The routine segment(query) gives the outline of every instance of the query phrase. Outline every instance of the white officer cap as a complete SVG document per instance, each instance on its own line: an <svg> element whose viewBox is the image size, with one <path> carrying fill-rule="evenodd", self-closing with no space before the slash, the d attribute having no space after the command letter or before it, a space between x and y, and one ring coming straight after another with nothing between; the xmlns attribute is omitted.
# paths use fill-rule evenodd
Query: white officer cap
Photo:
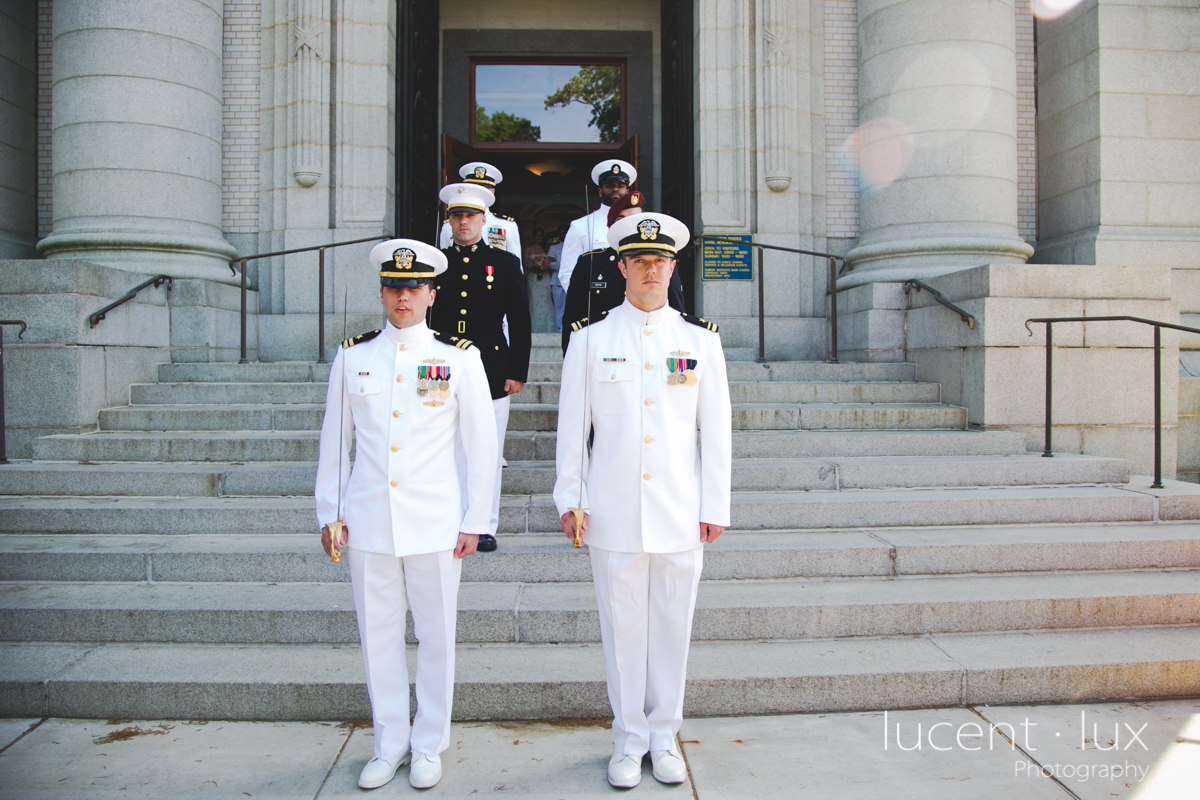
<svg viewBox="0 0 1200 800"><path fill-rule="evenodd" d="M495 201L494 195L481 185L470 183L458 183L444 186L439 193L439 198L447 207L447 213L452 213L459 210L465 210L477 212L483 212L492 206Z"/></svg>
<svg viewBox="0 0 1200 800"><path fill-rule="evenodd" d="M469 162L459 169L459 174L464 182L493 187L501 183L503 179L502 173L493 165L483 162Z"/></svg>
<svg viewBox="0 0 1200 800"><path fill-rule="evenodd" d="M689 230L685 224L669 215L652 212L643 212L618 219L608 230L607 237L609 245L622 256L649 253L660 254L675 258L678 251L688 244L690 236Z"/></svg>
<svg viewBox="0 0 1200 800"><path fill-rule="evenodd" d="M592 171L591 176L594 183L599 186L605 181L618 180L631 185L637 180L637 170L628 162L618 159L608 159L596 164Z"/></svg>
<svg viewBox="0 0 1200 800"><path fill-rule="evenodd" d="M391 239L374 246L369 255L370 264L376 268L381 279L381 286L396 288L414 288L442 273L447 269L447 260L445 255L435 247L413 239Z"/></svg>

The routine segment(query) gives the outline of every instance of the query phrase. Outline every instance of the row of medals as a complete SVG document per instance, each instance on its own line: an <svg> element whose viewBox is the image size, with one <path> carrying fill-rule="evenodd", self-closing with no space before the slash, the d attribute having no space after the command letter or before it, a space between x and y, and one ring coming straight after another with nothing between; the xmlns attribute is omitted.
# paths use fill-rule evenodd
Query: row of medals
<svg viewBox="0 0 1200 800"><path fill-rule="evenodd" d="M668 368L677 367L671 371L667 378L668 385L696 385L697 378L692 368L696 363L694 359L673 358L668 360ZM688 354L683 351L677 351L672 353L673 356L684 356ZM683 370L678 370L678 367L686 365L687 368ZM683 364L671 364L676 361L683 362Z"/></svg>
<svg viewBox="0 0 1200 800"><path fill-rule="evenodd" d="M417 392L420 397L425 397L429 395L431 399L424 405L442 405L432 398L440 396L443 400L450 396L448 377L450 371L447 367L445 377L440 380L432 376L434 372L434 367L418 367L418 379ZM437 359L426 360L427 364L441 364L445 362Z"/></svg>

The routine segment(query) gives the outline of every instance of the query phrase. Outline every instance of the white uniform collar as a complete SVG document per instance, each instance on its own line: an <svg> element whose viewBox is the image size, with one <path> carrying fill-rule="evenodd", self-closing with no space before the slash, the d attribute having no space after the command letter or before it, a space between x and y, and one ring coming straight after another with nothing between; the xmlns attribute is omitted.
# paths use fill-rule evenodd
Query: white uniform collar
<svg viewBox="0 0 1200 800"><path fill-rule="evenodd" d="M639 325L648 325L664 321L672 315L678 315L677 311L665 303L663 307L650 312L642 311L631 304L627 297L619 308L628 319Z"/></svg>
<svg viewBox="0 0 1200 800"><path fill-rule="evenodd" d="M390 322L385 322L384 334L388 340L396 344L413 344L427 337L429 333L429 329L424 320L417 324L406 328L398 328L394 326Z"/></svg>

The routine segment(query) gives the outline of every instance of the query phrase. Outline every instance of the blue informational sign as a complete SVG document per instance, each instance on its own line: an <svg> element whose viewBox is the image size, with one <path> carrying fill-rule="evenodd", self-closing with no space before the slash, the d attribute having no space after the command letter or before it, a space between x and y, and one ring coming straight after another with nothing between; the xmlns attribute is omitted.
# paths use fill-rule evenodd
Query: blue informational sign
<svg viewBox="0 0 1200 800"><path fill-rule="evenodd" d="M706 281L753 281L752 248L748 245L752 240L752 235L729 235L722 238L747 243L741 244L730 241L717 241L701 239L700 251L702 274L702 279Z"/></svg>

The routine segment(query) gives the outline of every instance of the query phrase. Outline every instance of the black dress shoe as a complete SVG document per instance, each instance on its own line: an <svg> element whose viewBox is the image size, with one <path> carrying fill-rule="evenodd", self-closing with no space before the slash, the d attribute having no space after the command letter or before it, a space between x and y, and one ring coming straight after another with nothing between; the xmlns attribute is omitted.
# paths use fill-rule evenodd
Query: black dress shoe
<svg viewBox="0 0 1200 800"><path fill-rule="evenodd" d="M497 550L497 542L494 536L486 534L481 534L478 541L477 550L479 552L491 552Z"/></svg>

